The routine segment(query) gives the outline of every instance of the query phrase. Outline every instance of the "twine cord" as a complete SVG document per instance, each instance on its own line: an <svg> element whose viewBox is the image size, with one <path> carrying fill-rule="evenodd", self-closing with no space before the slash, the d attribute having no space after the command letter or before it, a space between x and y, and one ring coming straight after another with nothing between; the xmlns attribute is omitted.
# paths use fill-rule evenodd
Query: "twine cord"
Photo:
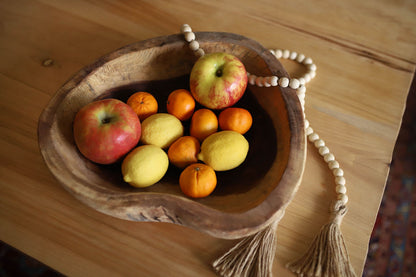
<svg viewBox="0 0 416 277"><path fill-rule="evenodd" d="M291 271L302 277L357 277L350 262L348 252L340 228L341 222L347 211L348 198L346 192L346 182L343 171L325 143L311 127L305 115L305 95L306 89L305 84L315 77L317 68L312 59L301 54L287 50L269 50L278 59L283 58L295 61L307 67L308 71L305 75L299 78L292 78L273 76L260 77L247 72L249 84L261 87L269 87L273 86L288 87L295 89L302 107L305 126L305 132L310 142L314 144L319 153L332 171L335 178L335 190L337 194L337 199L331 206L331 216L329 222L323 226L304 255L297 260L286 265ZM254 276L263 277L272 275L272 268L276 247L276 231L280 218L255 234L244 238L228 251L216 260L213 264L213 268L220 276L229 277L249 277ZM205 51L199 47L195 34L187 23L181 26L181 31L190 48L197 57L205 56Z"/></svg>
<svg viewBox="0 0 416 277"><path fill-rule="evenodd" d="M276 247L276 231L278 223L278 219L265 228L253 235L244 238L232 248L215 261L214 261L213 266L217 273L224 277L239 276L243 277L258 276L270 276Z"/></svg>

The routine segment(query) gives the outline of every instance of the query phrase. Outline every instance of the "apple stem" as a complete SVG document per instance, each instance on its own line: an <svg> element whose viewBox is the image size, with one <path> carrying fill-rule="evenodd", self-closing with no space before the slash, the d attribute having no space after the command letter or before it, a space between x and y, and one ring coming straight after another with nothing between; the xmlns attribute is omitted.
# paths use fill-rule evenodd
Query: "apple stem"
<svg viewBox="0 0 416 277"><path fill-rule="evenodd" d="M221 77L223 73L222 70L223 69L218 69L216 72L216 76L219 77Z"/></svg>
<svg viewBox="0 0 416 277"><path fill-rule="evenodd" d="M111 119L112 118L107 117L105 118L103 118L102 121L103 124L107 124L110 123Z"/></svg>

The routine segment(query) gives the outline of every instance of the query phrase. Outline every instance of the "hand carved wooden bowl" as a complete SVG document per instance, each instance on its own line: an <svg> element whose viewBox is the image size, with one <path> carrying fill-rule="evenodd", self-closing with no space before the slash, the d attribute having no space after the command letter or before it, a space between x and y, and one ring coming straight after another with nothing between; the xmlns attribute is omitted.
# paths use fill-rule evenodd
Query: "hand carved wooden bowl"
<svg viewBox="0 0 416 277"><path fill-rule="evenodd" d="M273 220L279 219L294 195L302 177L306 152L303 116L295 91L289 88L248 86L246 93L236 106L248 108L253 116L253 126L245 136L251 145L246 161L234 170L217 173L218 185L210 196L197 200L186 197L180 190L178 182L180 171L171 165L163 180L148 188L133 188L123 181L119 163L107 166L95 164L82 156L74 143L72 128L74 116L80 108L94 100L111 97L125 101L135 91L147 91L155 95L159 103L159 112L164 112L168 93L179 88L189 88L189 74L196 58L180 34L150 39L129 45L103 57L93 64L81 70L58 91L44 110L39 120L38 132L40 149L47 166L60 183L78 199L100 212L123 219L137 221L169 222L196 229L216 237L232 239L246 236L262 229ZM231 33L195 33L205 53L226 52L234 54L242 60L248 72L260 76L276 75L289 77L286 71L270 52L255 41Z"/></svg>

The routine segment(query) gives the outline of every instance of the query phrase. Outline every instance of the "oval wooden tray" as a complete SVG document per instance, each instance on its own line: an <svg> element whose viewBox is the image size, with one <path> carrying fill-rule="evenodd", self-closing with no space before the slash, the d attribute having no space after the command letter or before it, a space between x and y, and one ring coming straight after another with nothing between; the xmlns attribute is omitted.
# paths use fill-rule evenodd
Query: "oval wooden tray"
<svg viewBox="0 0 416 277"><path fill-rule="evenodd" d="M218 186L211 196L197 200L188 198L182 194L178 185L179 171L170 165L167 175L158 183L146 189L133 188L122 181L120 164L105 166L95 164L85 159L76 148L73 137L72 124L75 115L79 109L88 103L101 98L115 97L125 101L134 91L143 90L151 92L158 100L162 111L168 94L176 88L188 88L189 74L196 58L180 34L149 39L129 45L103 57L93 64L83 69L58 90L40 116L38 130L39 146L47 166L60 183L74 196L91 207L106 214L127 220L138 221L169 222L193 228L217 237L232 239L249 235L263 228L273 220L280 218L297 190L303 173L306 152L303 118L301 107L294 90L287 88L282 89L277 87L261 88L249 85L246 94L237 105L247 107L253 114L253 128L245 135L251 144L247 159L239 168L218 174ZM256 42L236 34L200 32L195 34L205 52L228 52L240 57L249 72L261 76L271 75L288 76L281 64L273 57L269 51Z"/></svg>

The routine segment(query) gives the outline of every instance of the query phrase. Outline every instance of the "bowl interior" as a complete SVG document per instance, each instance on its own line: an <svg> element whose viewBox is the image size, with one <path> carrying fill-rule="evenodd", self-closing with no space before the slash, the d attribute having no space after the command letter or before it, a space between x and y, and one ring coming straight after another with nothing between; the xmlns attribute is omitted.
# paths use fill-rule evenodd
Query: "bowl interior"
<svg viewBox="0 0 416 277"><path fill-rule="evenodd" d="M218 184L213 193L209 197L193 200L210 207L227 212L247 210L263 200L268 195L267 191L272 190L274 186L262 181L271 167L277 155L277 140L275 128L272 120L266 110L263 109L249 87L244 96L235 106L245 108L250 111L253 117L253 127L245 134L250 146L248 155L244 163L235 169L223 172L217 172ZM88 168L107 182L100 182L100 186L121 193L125 192L134 193L167 193L181 197L185 197L179 187L179 177L181 170L172 165L162 180L150 187L138 189L130 186L122 180L120 163L107 166L97 165L80 156L84 163L88 164ZM146 91L152 93L159 102L159 112L166 112L166 103L169 93L176 89L181 88L189 89L189 75L179 77L167 80L149 81L139 82L112 89L100 95L96 100L107 98L116 98L126 102L129 96L138 91ZM185 129L185 135L189 135L189 127L190 121L183 122ZM253 195L257 191L265 191L265 193ZM197 104L196 109L204 108ZM221 111L213 111L218 115Z"/></svg>

